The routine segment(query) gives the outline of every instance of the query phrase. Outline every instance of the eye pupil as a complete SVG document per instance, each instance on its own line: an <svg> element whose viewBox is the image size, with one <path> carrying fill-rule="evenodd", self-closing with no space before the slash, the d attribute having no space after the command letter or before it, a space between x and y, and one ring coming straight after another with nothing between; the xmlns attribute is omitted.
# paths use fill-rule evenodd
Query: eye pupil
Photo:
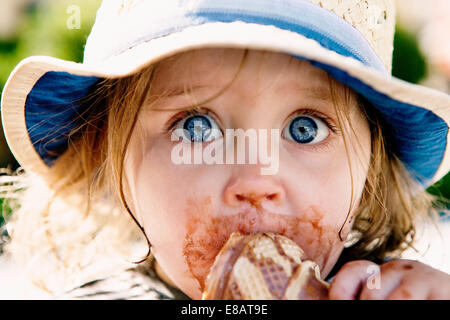
<svg viewBox="0 0 450 320"><path fill-rule="evenodd" d="M212 126L210 121L206 117L202 116L196 116L192 117L185 121L183 128L189 133L189 139L193 142L199 142L204 141L208 138L211 133Z"/></svg>
<svg viewBox="0 0 450 320"><path fill-rule="evenodd" d="M318 127L315 121L308 117L298 117L293 121L292 121L290 126L289 131L291 135L294 140L300 143L308 143L314 140L317 135L318 131Z"/></svg>

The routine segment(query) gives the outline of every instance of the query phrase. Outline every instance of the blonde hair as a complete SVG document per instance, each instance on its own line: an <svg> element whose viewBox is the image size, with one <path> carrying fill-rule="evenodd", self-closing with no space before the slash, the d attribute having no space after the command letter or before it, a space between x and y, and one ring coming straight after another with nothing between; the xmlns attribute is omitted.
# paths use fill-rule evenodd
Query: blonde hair
<svg viewBox="0 0 450 320"><path fill-rule="evenodd" d="M45 290L57 293L111 271L120 263L126 266L148 254L147 250L148 240L143 230L132 215L132 208L125 201L127 185L122 173L127 147L143 103L151 89L156 64L126 78L102 81L97 88L84 102L85 110L79 117L85 121L71 133L67 149L50 168L47 177L38 177L26 172L19 172L21 190L14 193L17 200L16 210L8 223L8 231L12 238L6 249L21 265L26 265L35 283ZM372 143L372 150L369 169L361 200L355 216L351 245L343 251L351 259L370 257L383 259L389 254L397 254L413 244L417 220L429 217L435 210L433 206L434 200L409 174L397 157L383 134L385 129L374 108L361 99L360 106L370 123ZM341 123L349 120L348 111L340 102L334 104ZM345 86L345 96L348 101L351 90ZM333 81L330 76L330 88L333 89Z"/></svg>

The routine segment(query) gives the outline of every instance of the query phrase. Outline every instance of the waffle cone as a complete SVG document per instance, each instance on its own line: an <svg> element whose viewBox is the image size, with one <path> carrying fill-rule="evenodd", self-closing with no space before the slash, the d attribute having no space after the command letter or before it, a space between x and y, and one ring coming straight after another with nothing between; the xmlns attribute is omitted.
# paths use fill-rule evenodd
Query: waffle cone
<svg viewBox="0 0 450 320"><path fill-rule="evenodd" d="M293 241L283 236L270 233L260 233L248 235L243 235L237 232L232 234L217 256L206 281L202 299L209 300L284 300L328 299L329 284L320 279L319 267L312 261L302 261L305 252Z"/></svg>

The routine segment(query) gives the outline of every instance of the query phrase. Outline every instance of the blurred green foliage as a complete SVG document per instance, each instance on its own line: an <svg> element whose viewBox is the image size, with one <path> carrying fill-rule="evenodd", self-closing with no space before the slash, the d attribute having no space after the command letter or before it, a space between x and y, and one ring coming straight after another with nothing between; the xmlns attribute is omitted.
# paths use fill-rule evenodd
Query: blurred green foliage
<svg viewBox="0 0 450 320"><path fill-rule="evenodd" d="M450 210L450 174L449 172L446 176L436 183L428 188L427 191L431 194L436 196L440 199L438 205L443 208ZM450 220L450 215L447 215L446 218L449 222ZM443 211L441 214L442 218L446 215Z"/></svg>
<svg viewBox="0 0 450 320"><path fill-rule="evenodd" d="M8 206L4 206L4 202L7 200L4 198L0 198L0 225L4 224L5 220L5 218L9 218L8 217L11 213L11 208Z"/></svg>
<svg viewBox="0 0 450 320"><path fill-rule="evenodd" d="M17 36L7 39L0 40L0 90L2 90L9 75L15 66L24 58L34 55L45 55L78 62L82 62L83 58L84 45L95 18L95 14L100 2L99 0L59 0L57 1L40 1L35 4L28 7L21 22ZM69 28L68 23L73 15L73 12L67 10L72 6L78 6L80 15L80 28Z"/></svg>
<svg viewBox="0 0 450 320"><path fill-rule="evenodd" d="M407 81L413 83L418 83L427 76L427 62L418 45L415 35L398 25L397 26L394 38L393 66L392 71L393 76Z"/></svg>
<svg viewBox="0 0 450 320"><path fill-rule="evenodd" d="M11 217L13 210L12 208L15 207L10 204L10 199L6 198L0 198L0 256L3 252L3 245L6 241L8 235L7 231L5 227L5 221Z"/></svg>

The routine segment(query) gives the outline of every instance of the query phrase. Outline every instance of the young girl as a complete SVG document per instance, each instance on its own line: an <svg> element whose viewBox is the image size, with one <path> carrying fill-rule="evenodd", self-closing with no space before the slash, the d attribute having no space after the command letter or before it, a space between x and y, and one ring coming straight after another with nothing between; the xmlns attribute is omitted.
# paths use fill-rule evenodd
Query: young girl
<svg viewBox="0 0 450 320"><path fill-rule="evenodd" d="M11 240L7 251L31 272L35 283L60 298L200 298L207 274L218 252L232 232L275 232L293 239L320 268L322 277L331 282L330 299L450 299L450 276L417 261L395 259L413 243L417 223L434 215L433 199L424 188L446 174L450 166L447 141L450 99L447 95L390 78L394 17L393 1L240 0L236 1L107 1L103 3L85 49L85 63L76 64L45 57L32 57L21 63L11 75L2 98L3 125L10 147L25 171L20 176L26 187L19 191L18 207L8 224ZM234 143L243 133L249 146ZM257 150L249 147L256 136ZM237 161L239 152L243 152L245 161Z"/></svg>

